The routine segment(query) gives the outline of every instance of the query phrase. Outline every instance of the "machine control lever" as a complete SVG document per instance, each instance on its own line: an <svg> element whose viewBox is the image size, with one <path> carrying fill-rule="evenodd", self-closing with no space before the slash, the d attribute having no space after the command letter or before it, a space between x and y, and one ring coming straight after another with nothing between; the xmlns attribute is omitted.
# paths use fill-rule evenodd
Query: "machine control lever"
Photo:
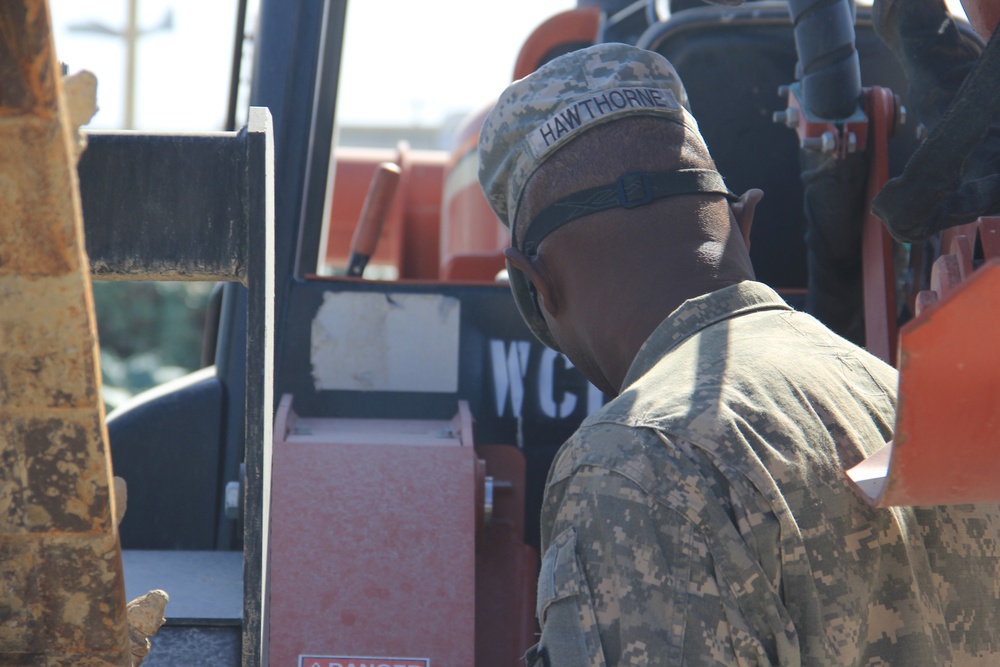
<svg viewBox="0 0 1000 667"><path fill-rule="evenodd" d="M376 167L351 244L347 275L353 277L361 277L368 262L374 253L393 202L401 174L401 168L395 163L383 162Z"/></svg>

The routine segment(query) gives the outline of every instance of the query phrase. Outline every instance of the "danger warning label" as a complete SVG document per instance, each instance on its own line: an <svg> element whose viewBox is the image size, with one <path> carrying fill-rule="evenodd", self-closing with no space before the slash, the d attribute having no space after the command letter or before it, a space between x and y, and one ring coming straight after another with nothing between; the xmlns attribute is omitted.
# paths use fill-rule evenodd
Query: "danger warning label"
<svg viewBox="0 0 1000 667"><path fill-rule="evenodd" d="M299 662L299 667L430 667L430 660L426 658L398 658L376 657L342 656L311 656L301 655Z"/></svg>

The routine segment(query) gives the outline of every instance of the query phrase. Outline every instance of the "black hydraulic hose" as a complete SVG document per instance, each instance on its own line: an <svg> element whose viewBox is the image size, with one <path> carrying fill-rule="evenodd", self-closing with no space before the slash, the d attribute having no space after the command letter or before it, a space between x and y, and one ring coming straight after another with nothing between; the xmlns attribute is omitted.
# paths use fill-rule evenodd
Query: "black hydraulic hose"
<svg viewBox="0 0 1000 667"><path fill-rule="evenodd" d="M808 278L807 310L839 334L859 344L864 342L863 279L861 257L861 235L868 160L864 152L839 156L833 152L823 152L803 148L800 152L806 231ZM843 120L855 114L861 94L860 67L855 41L853 0L788 0L799 61L800 103L810 115L832 121Z"/></svg>
<svg viewBox="0 0 1000 667"><path fill-rule="evenodd" d="M806 110L819 117L833 120L847 118L855 112L861 93L860 67L855 41L853 0L789 0L789 7L794 27L794 33L801 74L800 81Z"/></svg>

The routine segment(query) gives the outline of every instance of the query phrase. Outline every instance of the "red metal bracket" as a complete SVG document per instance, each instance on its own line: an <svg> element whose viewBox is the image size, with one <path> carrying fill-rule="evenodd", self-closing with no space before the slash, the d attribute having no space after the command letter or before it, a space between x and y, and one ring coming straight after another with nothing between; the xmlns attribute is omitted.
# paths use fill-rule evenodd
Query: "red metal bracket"
<svg viewBox="0 0 1000 667"><path fill-rule="evenodd" d="M850 118L834 120L822 118L811 114L802 104L800 83L795 83L779 88L779 94L787 98L787 109L773 113L773 118L776 123L781 123L795 130L799 138L800 148L833 154L837 159L843 159L847 155L868 148L870 128L870 112L868 103L872 89L864 89L862 100L854 114ZM898 98L894 98L893 114L888 129L888 136L892 137L896 125L905 122L905 109L899 102Z"/></svg>
<svg viewBox="0 0 1000 667"><path fill-rule="evenodd" d="M863 99L870 126L868 148L870 156L865 218L862 235L862 242L866 348L872 353L888 363L895 363L898 334L893 241L880 219L872 213L870 203L888 180L888 140L894 133L898 117L898 98L887 88L873 87L864 89Z"/></svg>

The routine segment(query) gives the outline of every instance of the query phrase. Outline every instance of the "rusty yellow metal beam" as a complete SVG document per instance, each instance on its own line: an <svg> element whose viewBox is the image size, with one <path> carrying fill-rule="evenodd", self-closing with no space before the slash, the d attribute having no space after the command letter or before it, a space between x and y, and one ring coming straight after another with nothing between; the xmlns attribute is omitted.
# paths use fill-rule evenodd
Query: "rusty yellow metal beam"
<svg viewBox="0 0 1000 667"><path fill-rule="evenodd" d="M55 57L49 12L46 0L15 0L0 3L0 664L58 666L131 665L121 560L111 487L111 471L100 391L98 352L88 263L85 256L76 171L75 136L62 101L59 65Z"/></svg>

